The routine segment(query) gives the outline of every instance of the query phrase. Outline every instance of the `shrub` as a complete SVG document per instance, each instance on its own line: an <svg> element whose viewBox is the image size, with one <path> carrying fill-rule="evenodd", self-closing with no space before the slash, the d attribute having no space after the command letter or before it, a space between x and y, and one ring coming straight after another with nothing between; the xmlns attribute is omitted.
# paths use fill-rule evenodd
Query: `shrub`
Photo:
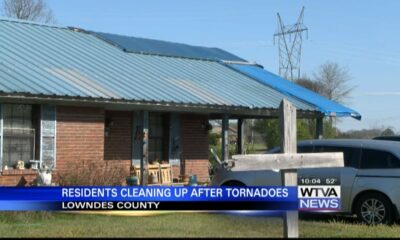
<svg viewBox="0 0 400 240"><path fill-rule="evenodd" d="M57 179L60 186L120 186L125 184L126 179L129 175L129 169L123 166L114 164L110 165L108 163L104 164L99 164L92 162L86 165L84 162L81 164L76 164L71 167L69 171L57 173Z"/></svg>

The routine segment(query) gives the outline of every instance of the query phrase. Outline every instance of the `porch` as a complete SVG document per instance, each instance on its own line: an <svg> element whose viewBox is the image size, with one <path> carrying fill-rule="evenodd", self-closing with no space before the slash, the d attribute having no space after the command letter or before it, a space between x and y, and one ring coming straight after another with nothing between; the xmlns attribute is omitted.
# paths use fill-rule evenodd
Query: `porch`
<svg viewBox="0 0 400 240"><path fill-rule="evenodd" d="M39 159L45 150L49 160L45 162L53 165L53 177L57 182L57 175L74 172L78 175L96 174L88 172L92 167L121 169L120 175L124 175L123 179L134 174L139 178L138 182L142 185L156 184L156 185L187 184L189 175L196 175L199 182L207 182L209 178L209 145L208 141L209 121L217 119L222 120L221 139L222 160L227 160L229 156L228 128L230 119L237 122L236 152L240 154L244 153L244 132L243 123L245 119L264 118L275 118L279 116L276 110L260 111L256 114L233 113L229 114L181 112L164 112L118 109L118 108L63 106L54 107L54 125L46 124L54 127L52 138L53 144L43 141L42 132L47 129L39 127L45 122L40 105L25 104L2 104L3 109L7 109L14 114L2 113L4 126L9 126L7 131L13 133L11 126L22 127L18 123L24 123L30 130L38 133L37 138L30 142L31 135L23 136L19 134L17 139L22 139L25 144L23 149L19 141L16 142L12 134L3 135L3 152L9 149L15 149L9 154L3 156L3 170L0 176L0 185L32 185L37 175L37 171L31 169L31 159ZM317 118L317 138L322 137L322 114L315 112L300 111L298 117L309 118ZM18 160L23 160L25 164L25 169L14 169ZM25 109L23 114L15 114L15 109ZM76 169L88 168L87 172L80 172ZM27 111L36 108L37 112ZM42 124L31 124L37 122Z"/></svg>

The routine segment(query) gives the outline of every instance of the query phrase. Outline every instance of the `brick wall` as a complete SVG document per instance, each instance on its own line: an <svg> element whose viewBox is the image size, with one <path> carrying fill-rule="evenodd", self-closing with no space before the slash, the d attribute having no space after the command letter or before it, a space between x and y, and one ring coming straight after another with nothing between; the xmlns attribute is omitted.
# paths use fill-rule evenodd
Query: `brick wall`
<svg viewBox="0 0 400 240"><path fill-rule="evenodd" d="M130 169L132 156L132 112L106 111L105 115L106 117L106 121L112 121L112 125L109 129L104 141L104 160L111 166L119 165L128 170Z"/></svg>
<svg viewBox="0 0 400 240"><path fill-rule="evenodd" d="M36 171L32 170L18 170L11 169L7 170L4 170L1 176L0 177L0 186L31 186L36 179L37 173L36 175Z"/></svg>
<svg viewBox="0 0 400 240"><path fill-rule="evenodd" d="M128 176L131 156L130 124L131 120L129 113L119 112L106 112L102 109L92 108L62 107L57 107L57 163L56 172L53 176L56 182L59 175L67 174L76 171L83 175L99 175L90 177L99 184L104 184L108 185L112 178L120 177L121 182L119 183L124 184L124 178ZM105 117L111 118L114 123L110 129L107 137L105 137ZM115 171L118 166L118 172Z"/></svg>
<svg viewBox="0 0 400 240"><path fill-rule="evenodd" d="M198 181L205 181L209 180L208 165L208 132L201 127L202 123L206 123L208 120L207 116L199 115L183 115L182 118L181 134L182 156L185 162L184 161L185 174L189 175L196 174Z"/></svg>
<svg viewBox="0 0 400 240"><path fill-rule="evenodd" d="M104 156L104 110L95 108L63 107L57 107L57 154L57 160L56 167L58 171L70 171L72 167L78 167L83 163L88 164L91 162L102 163Z"/></svg>

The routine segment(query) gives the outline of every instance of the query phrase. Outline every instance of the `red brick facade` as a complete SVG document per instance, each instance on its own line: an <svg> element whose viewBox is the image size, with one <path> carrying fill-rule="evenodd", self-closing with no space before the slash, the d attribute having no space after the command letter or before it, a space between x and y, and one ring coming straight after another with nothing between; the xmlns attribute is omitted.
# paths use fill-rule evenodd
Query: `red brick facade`
<svg viewBox="0 0 400 240"><path fill-rule="evenodd" d="M105 134L104 141L104 159L109 166L114 166L118 165L128 172L132 163L132 127L132 112L127 112L107 111L105 121L108 121L111 126L109 128L108 134Z"/></svg>
<svg viewBox="0 0 400 240"><path fill-rule="evenodd" d="M110 125L104 140L104 159L112 161L123 161L130 165L132 157L132 112L128 112L106 111L106 125L108 121L109 126Z"/></svg>
<svg viewBox="0 0 400 240"><path fill-rule="evenodd" d="M17 170L11 169L9 170L4 170L2 174L1 176L0 174L0 186L29 186L33 184L33 183L36 179L36 171L32 170Z"/></svg>
<svg viewBox="0 0 400 240"><path fill-rule="evenodd" d="M202 127L208 120L207 116L195 115L183 115L182 118L181 134L182 156L185 161L184 163L185 173L190 175L196 173L198 181L207 181L209 177L208 168L208 145L209 147L208 138L208 132Z"/></svg>
<svg viewBox="0 0 400 240"><path fill-rule="evenodd" d="M92 108L62 107L57 107L57 137L56 142L57 146L56 161L56 169L61 172L66 171L71 171L71 168L79 167L82 164L90 164L90 162L102 163L104 159L104 110L100 109Z"/></svg>
<svg viewBox="0 0 400 240"><path fill-rule="evenodd" d="M110 184L117 176L120 180L119 183L124 185L124 178L128 176L131 163L131 120L131 112L123 112L105 111L101 109L91 108L59 107L57 110L57 164L55 177L68 175L70 171L77 171L77 174L88 175L92 176L82 176L88 184ZM110 171L113 167L117 171ZM86 167L86 171L81 169Z"/></svg>
<svg viewBox="0 0 400 240"><path fill-rule="evenodd" d="M132 112L105 111L104 109L96 108L72 107L59 106L57 110L56 164L56 171L53 177L57 182L57 176L84 169L88 170L84 174L90 174L91 167L115 168L117 167L122 170L121 174L125 175L129 174L132 156ZM207 121L207 116L183 115L182 120L181 133L182 155L184 162L183 166L187 175L196 174L199 181L208 181L208 136L207 131L202 128L202 124ZM31 185L36 176L34 171L29 170L17 171L8 170L3 172L0 176L0 185Z"/></svg>

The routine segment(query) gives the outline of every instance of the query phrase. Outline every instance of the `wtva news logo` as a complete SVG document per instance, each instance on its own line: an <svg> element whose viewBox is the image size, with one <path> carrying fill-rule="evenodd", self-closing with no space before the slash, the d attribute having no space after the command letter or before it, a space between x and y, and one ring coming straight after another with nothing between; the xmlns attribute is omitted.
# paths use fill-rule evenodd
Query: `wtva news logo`
<svg viewBox="0 0 400 240"><path fill-rule="evenodd" d="M298 188L299 210L302 211L307 211L332 212L341 210L341 185L299 185Z"/></svg>

